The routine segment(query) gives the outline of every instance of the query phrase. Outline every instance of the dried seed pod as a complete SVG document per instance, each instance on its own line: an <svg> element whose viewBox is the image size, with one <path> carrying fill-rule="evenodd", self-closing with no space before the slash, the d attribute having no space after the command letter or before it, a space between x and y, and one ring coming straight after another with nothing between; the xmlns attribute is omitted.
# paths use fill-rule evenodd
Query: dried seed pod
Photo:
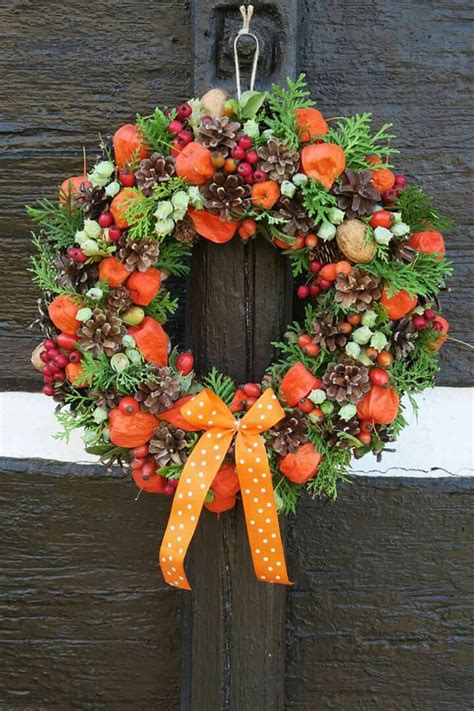
<svg viewBox="0 0 474 711"><path fill-rule="evenodd" d="M337 227L336 236L337 245L342 253L351 261L357 263L369 263L374 257L376 248L374 240L366 238L367 225L359 220L355 219L344 221L344 222Z"/></svg>

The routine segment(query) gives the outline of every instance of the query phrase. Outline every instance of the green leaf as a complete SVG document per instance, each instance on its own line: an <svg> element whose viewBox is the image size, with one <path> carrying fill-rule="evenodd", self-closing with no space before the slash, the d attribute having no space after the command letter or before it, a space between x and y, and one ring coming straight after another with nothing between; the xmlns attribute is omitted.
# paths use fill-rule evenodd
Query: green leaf
<svg viewBox="0 0 474 711"><path fill-rule="evenodd" d="M250 91L250 90L242 93L240 100L239 117L242 119L251 119L256 115L266 98L266 92Z"/></svg>

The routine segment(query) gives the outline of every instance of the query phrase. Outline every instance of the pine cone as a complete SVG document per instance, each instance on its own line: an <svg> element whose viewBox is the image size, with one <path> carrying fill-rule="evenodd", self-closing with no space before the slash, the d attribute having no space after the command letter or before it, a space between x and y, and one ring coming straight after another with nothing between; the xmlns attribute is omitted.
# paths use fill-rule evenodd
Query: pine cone
<svg viewBox="0 0 474 711"><path fill-rule="evenodd" d="M199 237L194 228L194 225L191 219L186 215L184 219L176 223L175 229L173 234L174 238L179 242L186 243L193 243L198 241Z"/></svg>
<svg viewBox="0 0 474 711"><path fill-rule="evenodd" d="M180 381L179 377L173 374L170 368L165 367L156 370L157 381L151 380L141 383L138 388L135 394L135 398L140 404L142 410L154 414L160 413L170 409L179 397L180 393Z"/></svg>
<svg viewBox="0 0 474 711"><path fill-rule="evenodd" d="M328 241L319 240L317 246L313 249L309 250L309 255L310 261L317 261L324 265L336 263L345 259L337 244L336 238Z"/></svg>
<svg viewBox="0 0 474 711"><path fill-rule="evenodd" d="M155 430L149 444L149 452L154 455L159 469L170 464L175 464L179 465L184 464L187 459L185 433L184 431L171 424L162 422Z"/></svg>
<svg viewBox="0 0 474 711"><path fill-rule="evenodd" d="M339 274L335 283L335 300L339 303L346 309L353 309L357 311L363 311L367 309L373 301L377 301L381 297L380 280L358 267L354 267L349 275Z"/></svg>
<svg viewBox="0 0 474 711"><path fill-rule="evenodd" d="M282 420L275 425L270 431L270 436L267 443L279 454L283 456L297 449L297 447L307 441L306 429L307 429L305 414L299 409L295 408Z"/></svg>
<svg viewBox="0 0 474 711"><path fill-rule="evenodd" d="M286 220L286 224L283 227L283 232L288 235L293 236L297 234L306 235L312 231L315 226L314 222L308 215L301 201L301 197L297 195L293 198L284 197L280 200L275 207L275 216Z"/></svg>
<svg viewBox="0 0 474 711"><path fill-rule="evenodd" d="M411 317L408 316L403 318L398 322L391 321L386 325L392 329L391 345L390 349L397 360L404 358L414 350L416 341L418 337L419 333L414 326Z"/></svg>
<svg viewBox="0 0 474 711"><path fill-rule="evenodd" d="M81 209L82 209L86 218L95 220L108 206L108 200L103 187L97 186L95 187L83 181L80 186L79 190L75 199L75 205Z"/></svg>
<svg viewBox="0 0 474 711"><path fill-rule="evenodd" d="M338 196L338 207L346 212L346 216L350 218L361 217L367 215L371 215L376 204L380 199L380 194L372 184L371 180L372 176L371 171L366 170L356 173L348 169L341 176L338 184L334 186L333 191Z"/></svg>
<svg viewBox="0 0 474 711"><path fill-rule="evenodd" d="M137 271L144 272L154 266L158 258L159 252L159 244L157 240L135 239L123 234L119 241L119 248L117 256L124 264L126 268L129 272Z"/></svg>
<svg viewBox="0 0 474 711"><path fill-rule="evenodd" d="M313 342L330 351L333 352L338 348L344 348L347 342L347 336L340 331L340 326L336 321L335 313L329 312L320 319L314 319L312 326L313 331L312 334Z"/></svg>
<svg viewBox="0 0 474 711"><path fill-rule="evenodd" d="M65 254L59 253L55 256L54 265L58 271L58 285L78 292L82 294L89 290L98 281L99 275L99 268L97 263L80 263L70 260Z"/></svg>
<svg viewBox="0 0 474 711"><path fill-rule="evenodd" d="M176 174L175 165L175 159L171 156L163 156L157 152L153 152L149 158L141 160L138 168L135 174L136 183L141 192L146 196L152 195L152 188L156 185L167 180Z"/></svg>
<svg viewBox="0 0 474 711"><path fill-rule="evenodd" d="M125 328L122 323L121 319L113 313L97 308L93 311L92 317L81 326L77 333L79 343L82 349L86 351L91 351L94 356L104 352L109 358L120 348L122 339L126 332Z"/></svg>
<svg viewBox="0 0 474 711"><path fill-rule="evenodd" d="M327 398L340 404L346 400L356 404L359 402L370 389L369 373L368 368L350 359L345 359L340 362L333 362L329 363L323 377L323 384L325 388Z"/></svg>
<svg viewBox="0 0 474 711"><path fill-rule="evenodd" d="M389 244L390 254L393 259L404 262L408 263L412 263L415 259L419 251L408 245L406 240L392 239Z"/></svg>
<svg viewBox="0 0 474 711"><path fill-rule="evenodd" d="M298 171L300 159L300 155L298 151L291 151L279 138L270 138L267 144L261 145L257 150L257 154L262 159L257 166L266 173L270 179L280 182L287 180Z"/></svg>
<svg viewBox="0 0 474 711"><path fill-rule="evenodd" d="M326 444L328 448L336 448L341 449L354 446L352 442L344 437L338 437L338 433L346 433L356 438L360 433L360 422L357 417L355 417L347 421L346 421L341 418L337 417L331 422L331 429L328 437L326 440Z"/></svg>
<svg viewBox="0 0 474 711"><path fill-rule="evenodd" d="M113 389L109 389L103 392L95 391L90 393L90 397L96 400L98 406L104 407L108 409L112 409L117 406L122 396Z"/></svg>
<svg viewBox="0 0 474 711"><path fill-rule="evenodd" d="M240 123L230 121L228 117L224 116L204 120L201 124L199 134L199 141L206 147L212 151L217 152L225 156L227 156L237 143L238 133L241 127Z"/></svg>
<svg viewBox="0 0 474 711"><path fill-rule="evenodd" d="M110 291L107 302L107 309L112 312L119 314L127 310L132 305L132 301L129 290L124 286L121 286L114 288Z"/></svg>
<svg viewBox="0 0 474 711"><path fill-rule="evenodd" d="M203 188L202 193L205 200L205 207L211 214L218 215L222 221L230 221L236 217L242 217L251 205L250 201L251 187L244 184L241 178L236 174L229 174L217 172L214 175L211 182Z"/></svg>

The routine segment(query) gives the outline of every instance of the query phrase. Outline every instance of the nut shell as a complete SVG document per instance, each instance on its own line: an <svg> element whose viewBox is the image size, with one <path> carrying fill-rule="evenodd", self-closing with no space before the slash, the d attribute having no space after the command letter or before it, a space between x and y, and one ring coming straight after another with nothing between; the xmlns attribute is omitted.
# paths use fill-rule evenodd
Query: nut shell
<svg viewBox="0 0 474 711"><path fill-rule="evenodd" d="M205 93L201 99L201 103L204 109L212 116L224 116L224 105L228 97L227 92L221 89L215 88Z"/></svg>
<svg viewBox="0 0 474 711"><path fill-rule="evenodd" d="M336 238L337 244L341 252L351 261L357 263L369 263L373 259L376 250L375 243L373 239L368 240L366 237L367 225L361 221L356 219L353 219L345 221L337 227L336 234Z"/></svg>
<svg viewBox="0 0 474 711"><path fill-rule="evenodd" d="M31 358L31 362L35 369L41 372L44 370L46 364L41 360L40 355L44 350L44 341L36 347L32 353Z"/></svg>

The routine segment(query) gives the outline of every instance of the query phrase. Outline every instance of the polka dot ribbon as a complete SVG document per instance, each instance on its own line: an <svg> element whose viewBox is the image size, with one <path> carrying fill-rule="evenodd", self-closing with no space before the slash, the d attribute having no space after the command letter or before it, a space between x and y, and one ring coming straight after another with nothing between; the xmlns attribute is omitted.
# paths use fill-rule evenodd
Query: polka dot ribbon
<svg viewBox="0 0 474 711"><path fill-rule="evenodd" d="M262 433L282 419L285 414L272 389L267 389L241 420L237 419L221 399L210 390L204 390L182 406L181 413L190 424L205 431L191 453L185 465L176 490L167 527L159 554L159 561L166 582L178 588L191 589L184 570L184 559L196 527L208 491L223 461L233 439L236 434L236 463L253 563L256 576L261 581L291 585L287 573L276 507L271 474Z"/></svg>

